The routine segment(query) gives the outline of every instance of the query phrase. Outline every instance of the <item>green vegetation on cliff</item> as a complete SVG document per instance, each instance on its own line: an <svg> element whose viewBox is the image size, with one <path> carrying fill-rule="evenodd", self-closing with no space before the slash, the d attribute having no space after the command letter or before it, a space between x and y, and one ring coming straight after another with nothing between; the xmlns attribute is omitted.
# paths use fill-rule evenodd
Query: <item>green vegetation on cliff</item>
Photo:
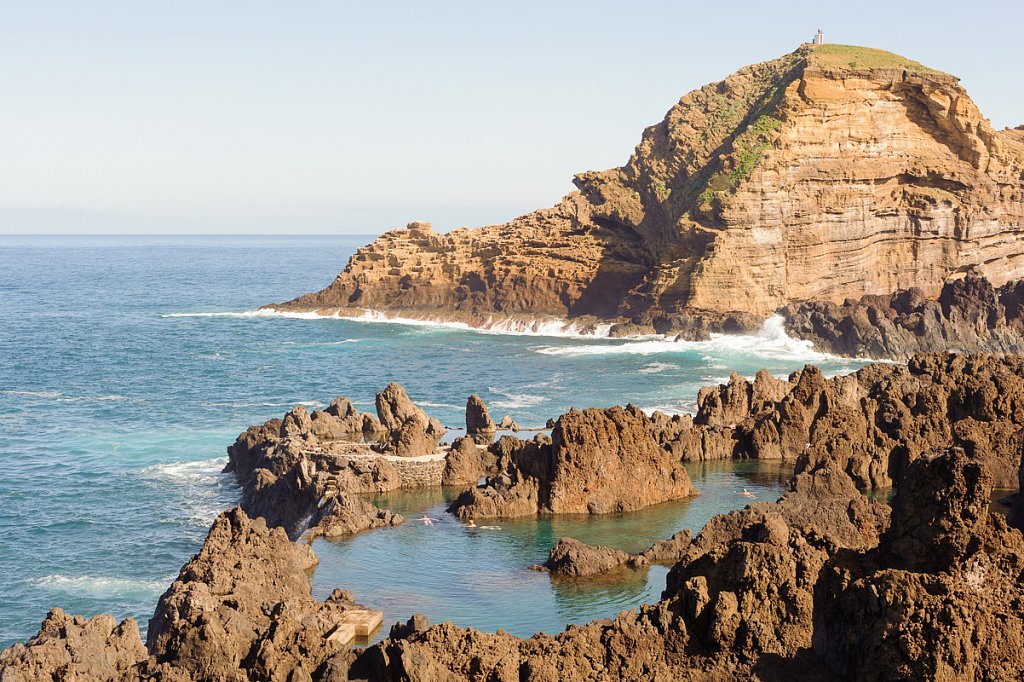
<svg viewBox="0 0 1024 682"><path fill-rule="evenodd" d="M837 44L824 44L811 49L808 54L808 65L825 69L878 69L891 68L926 73L942 73L917 62L887 51L871 48Z"/></svg>

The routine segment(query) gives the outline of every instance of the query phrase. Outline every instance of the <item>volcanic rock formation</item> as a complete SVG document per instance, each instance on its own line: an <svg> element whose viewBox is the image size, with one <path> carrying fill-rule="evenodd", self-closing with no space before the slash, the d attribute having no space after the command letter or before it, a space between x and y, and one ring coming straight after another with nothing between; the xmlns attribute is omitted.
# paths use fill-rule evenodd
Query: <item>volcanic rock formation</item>
<svg viewBox="0 0 1024 682"><path fill-rule="evenodd" d="M651 420L652 434L664 448L683 460L747 458L794 460L799 471L826 460L839 463L861 488L890 488L910 463L923 454L958 446L985 462L998 488L1017 488L1024 432L1024 360L1019 356L964 355L939 353L912 356L908 365L878 364L867 366L851 375L826 379L817 368L809 366L782 382L761 370L752 383L734 373L726 385L700 389L697 415L691 420L688 415L670 417L656 413Z"/></svg>
<svg viewBox="0 0 1024 682"><path fill-rule="evenodd" d="M944 285L937 299L929 299L921 289L902 290L889 295L866 295L859 300L849 299L840 305L829 302L809 302L789 305L780 311L790 335L812 341L817 348L833 354L863 357L906 359L918 352L948 351L1017 354L1024 352L1024 281L1016 280L997 289L983 276L970 273L964 278L953 280Z"/></svg>
<svg viewBox="0 0 1024 682"><path fill-rule="evenodd" d="M571 410L556 421L550 440L540 434L531 442L503 436L490 450L497 456L497 473L488 478L486 487L468 489L449 508L462 519L532 515L539 512L600 514L635 510L653 504L697 494L680 462L659 446L652 436L650 421L642 411L630 405L625 408Z"/></svg>
<svg viewBox="0 0 1024 682"><path fill-rule="evenodd" d="M330 287L271 308L357 314L368 309L414 317L458 319L485 326L506 319L531 320L547 317L593 323L594 319L628 322L633 330L677 329L687 337L730 326L741 329L787 305L811 301L840 304L846 299L916 288L926 297L936 297L947 279L974 270L998 286L1024 275L1024 141L1019 131L994 131L954 77L886 52L839 45L806 46L775 60L749 66L684 96L658 124L646 129L630 160L620 168L576 175L577 190L553 208L536 211L501 225L436 234L426 222L389 232L356 253Z"/></svg>

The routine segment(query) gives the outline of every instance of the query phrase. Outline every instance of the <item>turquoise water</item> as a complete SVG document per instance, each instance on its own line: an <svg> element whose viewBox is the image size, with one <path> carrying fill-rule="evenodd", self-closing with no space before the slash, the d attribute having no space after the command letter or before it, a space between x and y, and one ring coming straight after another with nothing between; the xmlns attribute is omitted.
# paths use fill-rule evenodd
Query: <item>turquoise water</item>
<svg viewBox="0 0 1024 682"><path fill-rule="evenodd" d="M328 284L364 237L301 238L225 237L0 237L0 463L0 647L32 635L51 605L87 615L105 612L147 620L160 593L199 546L214 515L238 499L234 481L220 475L225 448L247 425L280 415L293 404L322 405L341 393L370 410L375 392L392 380L402 381L414 399L449 425L461 425L466 396L479 392L497 416L508 414L533 427L573 406L604 406L631 401L644 409L691 410L698 386L726 378L732 369L749 376L762 366L782 375L813 361L832 373L851 371L858 363L824 359L768 328L758 337L724 339L698 344L486 334L450 328L336 320L257 317L245 312ZM354 560L345 542L324 547L315 587L321 596L331 580L398 616L406 604L434 619L463 618L462 624L488 626L456 611L451 597L431 611L428 592L384 593L387 583L344 568ZM511 544L501 562L492 551L467 573L506 565L489 584L496 591L503 581L550 579L521 569L541 558L561 530L537 521L501 533ZM415 540L416 527L355 537L365 571L383 574L416 569L387 556ZM566 588L547 587L546 598L535 581L546 615L530 625L527 613L513 618L525 630L552 629L554 614L582 614L590 597L564 598ZM607 598L607 606L634 605L661 591L656 569L649 576ZM622 520L588 520L576 535L607 533L607 544L618 544ZM713 512L707 495L685 523L696 527ZM684 516L661 523L652 537L668 537ZM455 560L419 553L415 557L428 563ZM743 503L728 495L720 500L724 509Z"/></svg>
<svg viewBox="0 0 1024 682"><path fill-rule="evenodd" d="M584 579L569 579L529 570L530 564L542 564L559 537L568 536L590 543L637 553L685 528L700 529L713 515L756 501L774 501L792 476L792 467L775 462L761 463L749 461L693 464L687 467L702 495L643 509L634 513L603 516L574 515L485 522L497 528L468 528L445 512L445 503L457 494L457 489L412 493L393 492L373 500L415 519L425 514L436 521L430 526L411 520L397 527L337 540L316 540L313 547L322 564L314 575L314 594L323 599L339 584L354 592L365 605L384 610L386 625L418 613L429 614L432 623L447 620L491 632L501 629L525 637L541 630L554 635L570 623L581 624L660 599L669 567L655 566L639 571L625 569L609 575ZM377 638L387 635L386 627L376 632ZM754 498L741 496L745 488Z"/></svg>

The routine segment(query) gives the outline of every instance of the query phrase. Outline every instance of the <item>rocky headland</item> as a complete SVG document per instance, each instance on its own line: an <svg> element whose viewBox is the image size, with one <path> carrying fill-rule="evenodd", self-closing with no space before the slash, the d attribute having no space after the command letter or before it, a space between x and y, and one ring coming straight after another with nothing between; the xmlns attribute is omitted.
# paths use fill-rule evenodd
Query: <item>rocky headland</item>
<svg viewBox="0 0 1024 682"><path fill-rule="evenodd" d="M659 123L647 129L626 165L606 171L581 173L573 179L578 189L557 205L499 225L438 234L422 221L387 233L356 252L334 282L325 289L269 308L358 316L366 313L467 322L475 326L529 325L552 319L581 332L609 323L613 334L661 333L685 339L756 330L765 318L782 310L789 332L839 354L904 358L916 352L946 350L1016 352L1022 344L1013 283L1024 276L1024 140L1019 130L994 131L956 79L894 54L851 46L821 45L748 67L684 96ZM943 288L971 274L996 286L1004 314L980 315L978 307Z"/></svg>
<svg viewBox="0 0 1024 682"><path fill-rule="evenodd" d="M564 539L553 549L549 569L577 577L649 561L673 564L660 601L614 617L526 639L443 624L432 626L420 615L392 628L390 637L368 648L350 647L351 625L368 611L341 589L322 602L311 597L309 573L317 562L308 544L291 540L306 509L285 500L298 499L318 510L321 499L401 485L402 475L381 474L383 464L360 467L288 443L334 442L371 449L369 444L314 436L310 424L335 422L299 412L247 430L232 447L231 468L245 476L245 506L219 515L201 549L159 600L144 645L134 621L101 616L88 620L53 610L34 638L0 652L0 679L195 680L586 680L857 679L1014 680L1024 668L1024 512L1018 499L1009 520L989 508L996 488L1024 477L1019 455L1021 358L939 354L914 357L908 367L874 364L854 376L827 380L810 366L786 382L764 375L702 390L697 427L733 430L764 417L800 451L790 490L774 503L761 502L712 518L694 538L686 531L635 556ZM495 489L496 477L522 476L507 487L547 491L532 498L530 512L621 510L626 495L598 473L614 465L642 470L645 460L665 469L653 487L660 498L690 487L674 474L681 456L656 436L677 418L649 418L629 407L568 412L556 421L552 436L523 441L506 436L486 448L464 437L447 449L462 479L471 479L476 467L490 470L480 491ZM422 420L391 386L377 410L400 416L391 426ZM896 487L891 504L863 493L886 479ZM366 422L337 400L329 417L354 425ZM258 505L259 491L274 493L278 505ZM249 487L261 476L276 477L270 488ZM403 458L374 451L381 463ZM635 495L631 474L617 473Z"/></svg>

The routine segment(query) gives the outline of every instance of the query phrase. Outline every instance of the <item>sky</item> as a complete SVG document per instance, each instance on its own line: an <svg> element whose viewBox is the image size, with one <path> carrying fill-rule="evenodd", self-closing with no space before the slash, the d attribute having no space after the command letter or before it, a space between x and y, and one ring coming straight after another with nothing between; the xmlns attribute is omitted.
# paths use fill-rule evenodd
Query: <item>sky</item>
<svg viewBox="0 0 1024 682"><path fill-rule="evenodd" d="M493 224L560 201L576 172L619 166L627 160L646 126L656 123L683 94L747 64L781 56L822 28L828 41L885 48L957 76L995 128L1024 124L1024 3L985 1L746 2L727 0L695 2L500 2L474 1L401 2L218 0L0 0L0 233L376 234L416 220L431 220L437 229Z"/></svg>

